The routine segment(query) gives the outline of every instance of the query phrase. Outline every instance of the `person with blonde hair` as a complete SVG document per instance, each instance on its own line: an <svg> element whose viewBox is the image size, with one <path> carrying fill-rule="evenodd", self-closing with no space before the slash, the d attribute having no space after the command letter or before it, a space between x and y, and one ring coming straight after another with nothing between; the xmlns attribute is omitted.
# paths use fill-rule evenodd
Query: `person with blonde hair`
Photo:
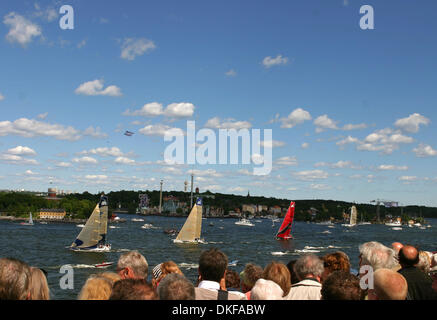
<svg viewBox="0 0 437 320"><path fill-rule="evenodd" d="M287 266L282 263L273 261L265 268L263 273L262 278L266 280L270 280L274 282L280 286L283 292L284 296L288 295L291 287L291 276Z"/></svg>
<svg viewBox="0 0 437 320"><path fill-rule="evenodd" d="M40 269L35 267L31 267L30 270L30 280L29 291L30 293L29 300L49 300L50 296L49 289L46 276L44 272Z"/></svg>
<svg viewBox="0 0 437 320"><path fill-rule="evenodd" d="M29 299L30 273L30 267L24 262L17 259L11 258L0 258L0 300L25 300Z"/></svg>
<svg viewBox="0 0 437 320"><path fill-rule="evenodd" d="M168 261L161 263L154 268L153 271L152 286L156 289L161 281L162 280L169 274L175 273L183 276L184 275L175 262L171 261Z"/></svg>
<svg viewBox="0 0 437 320"><path fill-rule="evenodd" d="M106 277L101 276L97 275L91 275L87 280L82 289L78 297L78 300L108 300L111 295L112 291L113 283L111 280Z"/></svg>
<svg viewBox="0 0 437 320"><path fill-rule="evenodd" d="M112 282L113 285L116 281L122 280L119 274L112 272L104 272L98 275L100 276L107 279Z"/></svg>

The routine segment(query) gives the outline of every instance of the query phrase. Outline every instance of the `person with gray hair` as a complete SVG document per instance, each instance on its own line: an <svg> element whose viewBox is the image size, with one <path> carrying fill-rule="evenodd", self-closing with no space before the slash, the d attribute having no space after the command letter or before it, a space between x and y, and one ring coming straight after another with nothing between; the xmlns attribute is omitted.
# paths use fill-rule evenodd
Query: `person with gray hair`
<svg viewBox="0 0 437 320"><path fill-rule="evenodd" d="M11 258L0 258L0 300L26 300L30 299L31 270L29 266L25 263L17 259Z"/></svg>
<svg viewBox="0 0 437 320"><path fill-rule="evenodd" d="M321 277L324 271L324 266L323 262L320 258L315 255L311 254L306 254L298 259L294 265L293 269L297 276L300 281L296 284L292 285L289 293L285 298L287 300L321 300Z"/></svg>
<svg viewBox="0 0 437 320"><path fill-rule="evenodd" d="M143 255L138 252L139 251L133 250L135 251L130 251L121 255L118 261L117 268L117 272L122 279L147 279L148 273L148 265L147 261Z"/></svg>
<svg viewBox="0 0 437 320"><path fill-rule="evenodd" d="M175 273L171 273L166 276L160 283L158 287L158 295L160 300L195 300L195 292L194 285L182 275Z"/></svg>
<svg viewBox="0 0 437 320"><path fill-rule="evenodd" d="M266 280L261 278L257 280L254 286L251 291L251 300L283 300L283 290L278 284L271 280Z"/></svg>
<svg viewBox="0 0 437 320"><path fill-rule="evenodd" d="M359 246L359 250L360 254L359 256L360 260L359 264L360 268L365 265L371 266L374 272L375 271L382 268L389 269L396 269L398 265L395 252L393 249L389 248L378 242L373 241L371 242L367 242Z"/></svg>

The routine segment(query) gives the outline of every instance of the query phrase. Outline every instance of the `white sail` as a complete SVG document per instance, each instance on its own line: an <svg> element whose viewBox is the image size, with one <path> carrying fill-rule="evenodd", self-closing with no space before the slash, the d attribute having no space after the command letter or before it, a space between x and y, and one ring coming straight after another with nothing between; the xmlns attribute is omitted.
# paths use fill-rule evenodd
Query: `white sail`
<svg viewBox="0 0 437 320"><path fill-rule="evenodd" d="M186 221L175 240L177 242L194 242L200 239L201 232L202 218L202 199L198 198L188 217Z"/></svg>
<svg viewBox="0 0 437 320"><path fill-rule="evenodd" d="M350 225L356 225L357 221L357 210L355 206L352 206L351 210L350 221Z"/></svg>
<svg viewBox="0 0 437 320"><path fill-rule="evenodd" d="M72 243L71 248L82 249L89 249L96 248L100 244L105 244L106 240L107 228L108 210L107 197L102 196L100 202L96 206L93 211L82 230L79 234L74 242Z"/></svg>
<svg viewBox="0 0 437 320"><path fill-rule="evenodd" d="M29 224L33 224L32 213L30 213L29 220Z"/></svg>

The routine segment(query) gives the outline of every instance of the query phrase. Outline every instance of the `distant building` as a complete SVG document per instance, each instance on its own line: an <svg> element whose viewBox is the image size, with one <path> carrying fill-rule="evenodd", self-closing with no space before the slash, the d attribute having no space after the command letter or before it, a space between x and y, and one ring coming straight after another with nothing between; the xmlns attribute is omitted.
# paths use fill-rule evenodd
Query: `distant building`
<svg viewBox="0 0 437 320"><path fill-rule="evenodd" d="M171 196L164 197L163 200L163 212L176 213L176 208L177 210L180 206L180 204L179 199L174 196L170 195Z"/></svg>
<svg viewBox="0 0 437 320"><path fill-rule="evenodd" d="M281 211L281 207L277 205L276 205L272 207L271 206L269 212L272 214L280 214L282 210Z"/></svg>
<svg viewBox="0 0 437 320"><path fill-rule="evenodd" d="M39 218L42 219L50 219L61 220L65 218L66 213L65 209L40 209Z"/></svg>
<svg viewBox="0 0 437 320"><path fill-rule="evenodd" d="M258 205L257 208L257 212L261 212L266 211L264 212L268 211L268 206L264 205Z"/></svg>
<svg viewBox="0 0 437 320"><path fill-rule="evenodd" d="M255 215L256 211L257 206L255 205L249 204L251 205L243 204L242 207L242 212L248 212Z"/></svg>

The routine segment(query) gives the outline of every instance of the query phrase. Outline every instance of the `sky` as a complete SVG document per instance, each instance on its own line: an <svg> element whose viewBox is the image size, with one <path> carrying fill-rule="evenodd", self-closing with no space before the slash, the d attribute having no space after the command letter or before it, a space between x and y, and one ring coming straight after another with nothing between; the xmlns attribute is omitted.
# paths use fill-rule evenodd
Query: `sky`
<svg viewBox="0 0 437 320"><path fill-rule="evenodd" d="M72 0L67 3L74 9L74 29L60 28L62 1L20 1L2 0L0 7L0 189L45 191L50 187L73 192L91 192L125 190L158 190L163 179L163 190L181 190L194 172L194 186L204 191L273 197L289 199L329 199L365 203L378 199L396 201L403 205L437 206L436 188L437 184L437 89L437 38L436 2L423 0L413 6L410 1L307 0L289 1L96 1ZM163 160L164 152L169 143L164 141L164 133L176 127L187 133L187 121L194 121L198 129L271 129L273 166L269 176L252 175L253 164L190 164L168 165ZM374 14L374 29L360 29L360 7L371 4ZM132 136L123 135L126 130L133 132Z"/></svg>

